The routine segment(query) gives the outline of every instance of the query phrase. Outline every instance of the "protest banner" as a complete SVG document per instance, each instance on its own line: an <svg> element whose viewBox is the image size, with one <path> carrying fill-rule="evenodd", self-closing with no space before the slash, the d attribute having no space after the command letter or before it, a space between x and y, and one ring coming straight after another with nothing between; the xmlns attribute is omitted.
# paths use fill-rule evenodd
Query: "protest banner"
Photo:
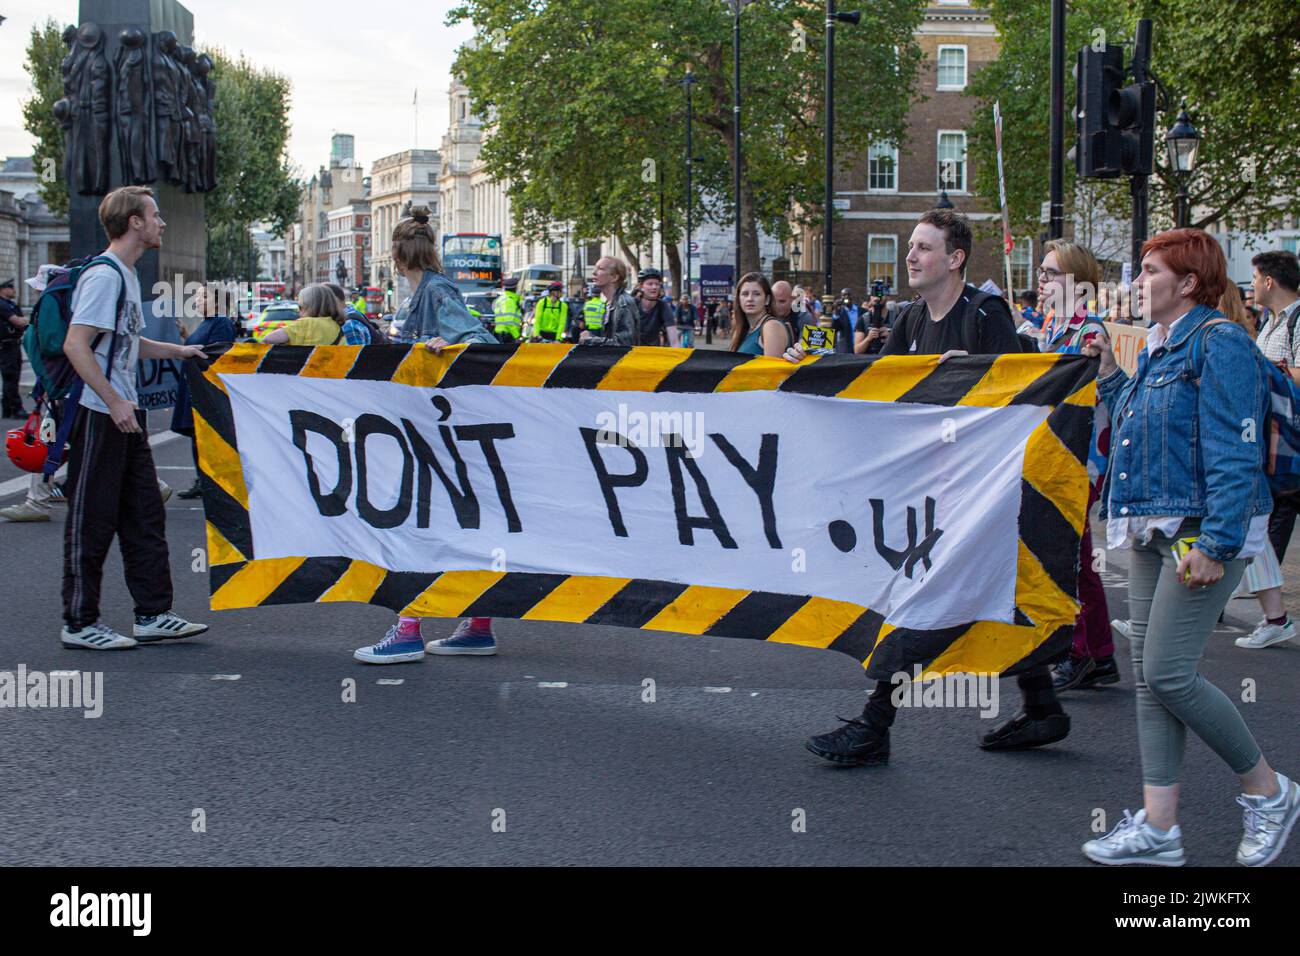
<svg viewBox="0 0 1300 956"><path fill-rule="evenodd" d="M1136 375L1138 356L1145 347L1149 328L1122 324L1106 321L1104 324L1112 343L1116 364L1130 376Z"/></svg>
<svg viewBox="0 0 1300 956"><path fill-rule="evenodd" d="M175 407L184 362L172 359L146 359L139 362L137 375L139 407L146 410L154 410ZM146 323L142 335L151 340L175 344L182 341L170 299L160 295L146 305Z"/></svg>
<svg viewBox="0 0 1300 956"><path fill-rule="evenodd" d="M870 676L888 675L920 663L932 673L1010 671L1067 647L1074 628L1079 540L1089 493L1085 466L1095 400L1095 360L1065 355L873 358L827 354L800 364L730 353L656 348L588 348L557 344L452 347L437 355L418 346L303 347L242 344L230 347L205 371L190 371L207 520L213 608L359 600L426 617L486 616L617 625L662 631L747 638L843 651L863 662Z"/></svg>

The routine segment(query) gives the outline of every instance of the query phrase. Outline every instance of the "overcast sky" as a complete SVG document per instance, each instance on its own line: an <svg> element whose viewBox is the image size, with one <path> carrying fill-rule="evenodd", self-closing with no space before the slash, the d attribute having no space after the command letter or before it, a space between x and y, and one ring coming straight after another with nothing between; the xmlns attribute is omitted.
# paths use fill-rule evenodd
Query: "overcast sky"
<svg viewBox="0 0 1300 956"><path fill-rule="evenodd" d="M467 24L448 29L442 25L451 0L367 0L345 3L334 0L184 0L194 17L197 49L218 46L231 53L242 52L256 65L273 68L292 80L290 157L308 176L329 158L329 136L338 131L356 136L356 156L367 170L374 159L412 147L437 148L447 125L448 71L457 47L472 34ZM23 127L19 103L31 95L31 82L23 67L31 27L51 16L62 25L77 21L77 0L0 0L0 13L8 18L0 26L0 157L31 155L34 143ZM413 95L419 89L418 143Z"/></svg>

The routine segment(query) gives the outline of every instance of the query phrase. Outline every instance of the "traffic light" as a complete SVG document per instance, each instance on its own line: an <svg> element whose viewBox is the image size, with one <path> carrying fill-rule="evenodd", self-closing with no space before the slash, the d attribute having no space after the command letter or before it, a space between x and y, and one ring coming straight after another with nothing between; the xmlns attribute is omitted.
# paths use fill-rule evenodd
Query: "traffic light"
<svg viewBox="0 0 1300 956"><path fill-rule="evenodd" d="M1079 50L1075 70L1077 89L1075 114L1078 139L1075 150L1076 173L1081 178L1114 178L1121 175L1120 159L1121 147L1119 139L1110 126L1107 108L1111 92L1118 89L1124 78L1122 48L1107 46L1101 49L1085 46Z"/></svg>
<svg viewBox="0 0 1300 956"><path fill-rule="evenodd" d="M1122 85L1127 77L1122 47L1108 46L1099 49L1087 45L1079 50L1075 70L1077 93L1075 116L1078 139L1074 152L1077 174L1082 178L1114 178L1124 175L1152 175L1154 168L1155 83L1146 75L1145 63L1136 56L1131 66L1135 81L1127 86Z"/></svg>
<svg viewBox="0 0 1300 956"><path fill-rule="evenodd" d="M1153 175L1154 168L1155 83L1149 80L1110 91L1107 102L1107 121L1119 143L1120 168L1128 175Z"/></svg>

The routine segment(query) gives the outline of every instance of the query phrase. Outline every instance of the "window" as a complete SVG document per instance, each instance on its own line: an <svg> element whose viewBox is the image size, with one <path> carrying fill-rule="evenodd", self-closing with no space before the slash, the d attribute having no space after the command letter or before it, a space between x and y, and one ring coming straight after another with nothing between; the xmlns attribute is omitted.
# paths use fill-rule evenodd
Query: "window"
<svg viewBox="0 0 1300 956"><path fill-rule="evenodd" d="M426 173L427 181L427 185L437 185L437 174L431 171Z"/></svg>
<svg viewBox="0 0 1300 956"><path fill-rule="evenodd" d="M938 50L937 79L937 91L952 91L965 89L967 82L967 48L963 45L939 45Z"/></svg>
<svg viewBox="0 0 1300 956"><path fill-rule="evenodd" d="M963 192L966 188L966 135L964 131L946 131L940 130L938 134L937 165L938 188L950 191Z"/></svg>
<svg viewBox="0 0 1300 956"><path fill-rule="evenodd" d="M877 279L886 281L890 290L897 291L896 263L897 253L897 237L893 235L869 235L868 240L868 262L867 285L869 289Z"/></svg>
<svg viewBox="0 0 1300 956"><path fill-rule="evenodd" d="M1290 237L1283 237L1281 245L1283 250L1300 256L1300 236L1292 236Z"/></svg>
<svg viewBox="0 0 1300 956"><path fill-rule="evenodd" d="M564 248L564 242L552 242L550 245L550 256L549 261L551 265L563 266Z"/></svg>
<svg viewBox="0 0 1300 956"><path fill-rule="evenodd" d="M1034 273L1033 242L1029 237L1017 239L1010 256L1011 278L1014 294L1027 289L1036 288L1036 277Z"/></svg>
<svg viewBox="0 0 1300 956"><path fill-rule="evenodd" d="M871 144L868 155L868 190L872 192L897 192L897 171L898 149L890 144Z"/></svg>

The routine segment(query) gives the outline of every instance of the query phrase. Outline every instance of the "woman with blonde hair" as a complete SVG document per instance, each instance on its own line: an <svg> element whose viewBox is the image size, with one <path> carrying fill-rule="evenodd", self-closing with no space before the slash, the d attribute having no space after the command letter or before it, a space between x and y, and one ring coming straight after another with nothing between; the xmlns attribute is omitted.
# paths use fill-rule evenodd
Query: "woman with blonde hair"
<svg viewBox="0 0 1300 956"><path fill-rule="evenodd" d="M1252 339L1256 338L1257 330L1255 319L1246 309L1240 289L1230 281L1218 303L1218 309L1230 321L1242 327Z"/></svg>
<svg viewBox="0 0 1300 956"><path fill-rule="evenodd" d="M1099 319L1088 312L1087 298L1095 292L1101 276L1101 267L1088 248L1062 240L1048 241L1038 273L1038 302L1050 304L1042 351L1075 355L1106 329ZM1086 511L1081 543L1078 595L1081 607L1070 652L1052 671L1053 688L1057 693L1119 682L1120 674L1114 658L1114 647L1104 586L1093 564L1093 546L1090 522ZM1090 482L1088 511L1098 499L1110 434L1109 422L1103 410L1096 415L1089 457Z"/></svg>
<svg viewBox="0 0 1300 956"><path fill-rule="evenodd" d="M466 343L500 344L470 313L458 289L442 272L429 208L417 205L410 210L410 216L397 222L392 234L392 252L395 270L407 279L414 291L408 303L408 317L402 333L403 341L423 341L425 349L437 353L448 345ZM462 620L451 637L432 641L426 647L421 630L421 617L400 616L379 642L354 651L354 659L371 665L421 661L427 653L444 655L495 655L497 648L489 617L475 617Z"/></svg>
<svg viewBox="0 0 1300 956"><path fill-rule="evenodd" d="M342 308L332 291L324 284L317 283L305 287L299 295L299 318L281 328L268 333L262 341L267 344L285 344L311 346L333 345L343 342L342 324L344 320Z"/></svg>

